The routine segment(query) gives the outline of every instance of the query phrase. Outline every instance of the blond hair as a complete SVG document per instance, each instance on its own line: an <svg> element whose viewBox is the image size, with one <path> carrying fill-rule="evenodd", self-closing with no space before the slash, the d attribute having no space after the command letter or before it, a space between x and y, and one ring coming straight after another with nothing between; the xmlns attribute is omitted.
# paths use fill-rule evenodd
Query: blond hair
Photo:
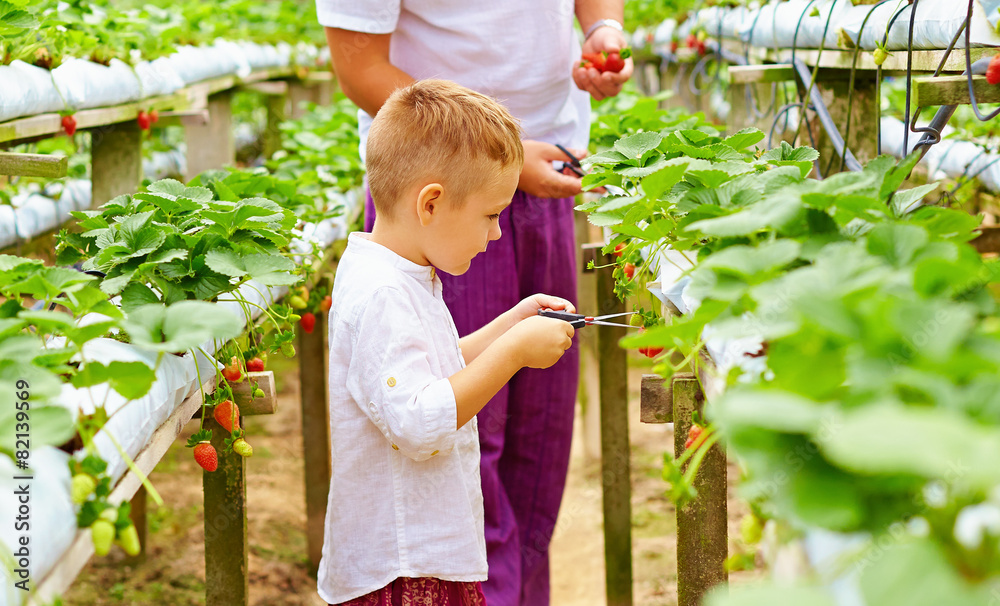
<svg viewBox="0 0 1000 606"><path fill-rule="evenodd" d="M456 205L460 207L471 192L496 180L507 167L521 168L524 162L519 123L498 101L450 81L429 79L419 81L393 92L374 118L367 138L366 163L368 183L378 216L391 220L394 214L394 205L419 181L428 179L441 182Z"/></svg>

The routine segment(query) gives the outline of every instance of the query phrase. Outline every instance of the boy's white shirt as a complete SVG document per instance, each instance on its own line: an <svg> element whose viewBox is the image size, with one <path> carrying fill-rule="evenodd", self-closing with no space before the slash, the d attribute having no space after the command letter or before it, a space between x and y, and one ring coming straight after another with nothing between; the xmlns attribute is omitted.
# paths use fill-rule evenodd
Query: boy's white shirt
<svg viewBox="0 0 1000 606"><path fill-rule="evenodd" d="M353 232L336 271L329 320L329 375L332 470L322 558L318 575L319 596L335 605L382 588L398 577L431 577L454 581L484 581L487 573L478 434L475 417L458 430L455 395L447 378L465 367L454 322L442 298L442 283L431 266L421 266L370 240L370 234Z"/></svg>
<svg viewBox="0 0 1000 606"><path fill-rule="evenodd" d="M581 45L574 27L575 0L466 0L460 2L432 0L316 0L318 19L325 26L373 34L391 34L390 62L415 79L440 78L449 80L498 99L521 123L525 138L586 150L589 140L590 114L590 95L576 87L570 70L580 61ZM360 153L364 160L366 139L372 118L359 109ZM333 50L343 53L348 60L356 54L368 52L366 48L350 44L345 48Z"/></svg>

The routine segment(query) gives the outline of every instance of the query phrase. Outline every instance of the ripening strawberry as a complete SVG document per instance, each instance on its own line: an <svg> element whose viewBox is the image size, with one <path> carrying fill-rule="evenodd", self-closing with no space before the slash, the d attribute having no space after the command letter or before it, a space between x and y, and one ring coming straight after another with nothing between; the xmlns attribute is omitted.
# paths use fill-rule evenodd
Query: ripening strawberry
<svg viewBox="0 0 1000 606"><path fill-rule="evenodd" d="M77 123L76 118L72 115L64 115L61 120L61 125L66 134L71 137L75 134L77 127Z"/></svg>
<svg viewBox="0 0 1000 606"><path fill-rule="evenodd" d="M237 358L233 355L229 365L225 366L222 372L223 377L229 382L232 383L239 382L242 378L242 373Z"/></svg>
<svg viewBox="0 0 1000 606"><path fill-rule="evenodd" d="M314 329L316 321L315 315L311 312L306 312L301 315L300 324L305 332L311 334Z"/></svg>
<svg viewBox="0 0 1000 606"><path fill-rule="evenodd" d="M246 362L246 368L248 372L264 372L264 364L263 360L259 357L255 357Z"/></svg>
<svg viewBox="0 0 1000 606"><path fill-rule="evenodd" d="M992 85L1000 84L1000 54L996 54L990 61L987 68L986 75L987 82Z"/></svg>
<svg viewBox="0 0 1000 606"><path fill-rule="evenodd" d="M320 310L324 313L328 312L332 306L332 299L331 295L326 295L322 300L320 304Z"/></svg>
<svg viewBox="0 0 1000 606"><path fill-rule="evenodd" d="M631 56L631 50L627 48L619 52L615 51L608 53L603 71L616 73L621 72L625 65L625 59Z"/></svg>
<svg viewBox="0 0 1000 606"><path fill-rule="evenodd" d="M215 419L227 432L232 433L234 429L237 430L241 429L239 419L240 412L238 406L231 400L227 399L217 404L214 410L213 415Z"/></svg>
<svg viewBox="0 0 1000 606"><path fill-rule="evenodd" d="M151 123L154 124L158 122L159 118L158 110L157 109L153 109L148 112L148 114Z"/></svg>
<svg viewBox="0 0 1000 606"><path fill-rule="evenodd" d="M688 435L685 445L685 449L691 448L698 440L701 436L704 428L696 424L695 424L690 427Z"/></svg>
<svg viewBox="0 0 1000 606"><path fill-rule="evenodd" d="M137 115L137 122L141 130L149 130L151 126L151 119L148 113L144 111L140 110Z"/></svg>
<svg viewBox="0 0 1000 606"><path fill-rule="evenodd" d="M193 452L195 460L205 471L212 472L216 471L218 467L218 457L216 449L206 440L198 443L194 448Z"/></svg>
<svg viewBox="0 0 1000 606"><path fill-rule="evenodd" d="M629 280L633 279L635 271L635 265L631 263L625 263L623 270L624 274Z"/></svg>
<svg viewBox="0 0 1000 606"><path fill-rule="evenodd" d="M583 53L581 57L583 63L589 62L591 66L601 72L605 71L606 58L604 53Z"/></svg>

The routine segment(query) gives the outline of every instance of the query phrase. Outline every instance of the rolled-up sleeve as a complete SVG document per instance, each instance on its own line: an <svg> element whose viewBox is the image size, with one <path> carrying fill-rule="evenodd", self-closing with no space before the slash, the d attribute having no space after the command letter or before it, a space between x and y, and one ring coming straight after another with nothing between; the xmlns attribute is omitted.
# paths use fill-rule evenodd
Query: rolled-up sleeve
<svg viewBox="0 0 1000 606"><path fill-rule="evenodd" d="M454 392L448 378L436 376L432 369L432 340L420 320L420 315L404 293L389 286L376 291L368 302L362 306L355 327L353 355L350 363L348 387L354 400L387 439L388 446L417 461L448 451L453 447L457 431L457 410Z"/></svg>
<svg viewBox="0 0 1000 606"><path fill-rule="evenodd" d="M383 34L392 33L396 28L399 16L400 6L399 0L382 1L368 0L317 0L316 5L319 23L324 26L372 34Z"/></svg>

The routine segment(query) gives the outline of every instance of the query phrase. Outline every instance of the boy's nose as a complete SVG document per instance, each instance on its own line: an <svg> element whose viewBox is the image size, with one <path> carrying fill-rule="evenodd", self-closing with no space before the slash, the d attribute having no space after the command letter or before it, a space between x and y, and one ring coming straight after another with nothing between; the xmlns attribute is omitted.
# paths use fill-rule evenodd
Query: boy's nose
<svg viewBox="0 0 1000 606"><path fill-rule="evenodd" d="M491 241L497 240L501 237L502 233L501 228L497 225L490 230L489 239Z"/></svg>

